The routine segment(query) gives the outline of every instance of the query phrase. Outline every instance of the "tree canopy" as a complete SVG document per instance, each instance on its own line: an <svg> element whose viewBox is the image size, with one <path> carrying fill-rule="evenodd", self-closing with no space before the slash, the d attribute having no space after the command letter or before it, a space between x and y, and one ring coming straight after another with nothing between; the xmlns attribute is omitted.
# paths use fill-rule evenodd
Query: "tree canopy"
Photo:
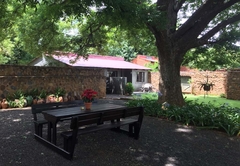
<svg viewBox="0 0 240 166"><path fill-rule="evenodd" d="M2 22L11 20L16 23L15 29L13 34L18 38L13 41L21 41L23 49L32 54L37 54L59 50L75 51L81 55L87 54L90 51L107 51L104 47L108 44L110 29L116 28L124 31L129 38L127 44L131 43L136 50L147 50L143 43L154 43L160 62L160 81L159 88L163 95L159 101L166 101L172 104L183 105L184 101L181 93L180 78L180 66L183 62L186 53L192 49L211 47L217 44L222 51L226 50L223 46L232 45L240 39L239 23L240 17L240 5L239 0L157 0L155 4L150 0L68 0L18 0L13 1L7 0L1 3L1 11L4 17L0 21ZM66 20L70 24L79 28L79 34L75 36L70 36L62 31L69 28L61 23ZM1 29L0 39L6 39L6 35L2 32L7 28L1 24L0 31ZM11 19L12 15L7 12L13 13L17 11L20 14ZM187 60L196 61L198 56L193 56ZM207 48L208 53L207 56L210 57L212 50ZM8 24L7 29L12 29L12 24ZM225 57L225 53L218 56ZM239 54L236 54L237 58Z"/></svg>

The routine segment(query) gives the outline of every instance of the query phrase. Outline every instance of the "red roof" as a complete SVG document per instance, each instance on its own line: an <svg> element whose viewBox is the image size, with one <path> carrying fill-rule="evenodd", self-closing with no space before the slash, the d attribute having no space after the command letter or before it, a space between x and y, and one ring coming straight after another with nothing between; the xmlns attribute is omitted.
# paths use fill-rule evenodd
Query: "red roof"
<svg viewBox="0 0 240 166"><path fill-rule="evenodd" d="M77 56L77 54L70 53L64 54L61 53L61 54L52 55L53 58L66 64L72 66L86 67L105 68L125 69L136 69L143 70L147 70L151 69L149 68L132 63L124 61L124 58L122 57L104 56L100 55L90 54L88 57L88 59L84 59L83 57L79 57L79 59L74 62L74 61ZM73 62L75 63L72 63Z"/></svg>
<svg viewBox="0 0 240 166"><path fill-rule="evenodd" d="M132 63L139 64L137 65L145 66L145 65L150 63L153 62L158 62L158 58L153 56L141 55L137 55L137 57L132 60Z"/></svg>

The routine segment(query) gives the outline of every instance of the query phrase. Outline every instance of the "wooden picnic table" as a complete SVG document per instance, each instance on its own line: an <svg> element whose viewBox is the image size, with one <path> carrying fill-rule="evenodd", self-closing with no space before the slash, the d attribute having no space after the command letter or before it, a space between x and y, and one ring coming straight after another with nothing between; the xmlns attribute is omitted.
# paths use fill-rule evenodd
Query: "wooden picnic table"
<svg viewBox="0 0 240 166"><path fill-rule="evenodd" d="M137 139L139 138L139 134L143 118L143 107L130 107L119 105L106 103L104 104L93 103L91 110L87 110L83 109L81 105L74 107L58 108L58 109L42 111L44 117L48 124L48 130L47 139L38 134L34 134L36 140L47 146L67 159L72 159L77 138L77 135L103 130L110 129L128 134L128 135ZM70 130L60 133L63 138L64 144L63 148L57 145L57 123L64 120L70 120ZM122 129L119 127L128 125L128 130ZM80 127L84 125L88 125L83 129ZM128 117L134 117L132 119Z"/></svg>
<svg viewBox="0 0 240 166"><path fill-rule="evenodd" d="M110 111L118 109L125 109L128 107L124 106L106 103L104 104L93 103L91 110L88 110L82 109L82 106L66 108L59 109L53 110L44 111L41 113L45 116L44 117L48 122L48 141L51 142L56 145L57 139L57 124L60 120L73 117L74 116L81 115L98 112L103 112Z"/></svg>

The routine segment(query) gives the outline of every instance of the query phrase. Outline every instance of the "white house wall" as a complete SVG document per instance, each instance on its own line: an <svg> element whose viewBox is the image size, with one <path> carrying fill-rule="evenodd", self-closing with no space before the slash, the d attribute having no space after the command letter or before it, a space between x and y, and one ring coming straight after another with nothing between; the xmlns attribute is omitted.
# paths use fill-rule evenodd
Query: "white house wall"
<svg viewBox="0 0 240 166"><path fill-rule="evenodd" d="M143 86L142 85L148 82L148 71L146 70L132 70L132 83L135 91L136 89L136 91L141 90L139 89ZM144 72L145 74L145 81L143 82L137 82L137 72Z"/></svg>
<svg viewBox="0 0 240 166"><path fill-rule="evenodd" d="M31 66L48 66L63 67L67 65L63 63L56 60L52 58L49 58L43 55L42 57L38 58L29 64Z"/></svg>

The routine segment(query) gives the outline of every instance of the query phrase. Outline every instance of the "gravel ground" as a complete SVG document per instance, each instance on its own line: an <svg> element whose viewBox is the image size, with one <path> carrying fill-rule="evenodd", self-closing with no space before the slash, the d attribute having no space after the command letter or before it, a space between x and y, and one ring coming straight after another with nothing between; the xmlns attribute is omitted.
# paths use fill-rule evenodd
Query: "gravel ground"
<svg viewBox="0 0 240 166"><path fill-rule="evenodd" d="M224 133L211 130L199 130L192 127L188 127L168 121L159 119L154 117L149 117L145 116L140 133L140 139L136 140L125 135L107 130L80 136L79 141L75 148L74 157L72 161L67 160L41 144L34 139L34 129L32 121L31 109L16 110L0 111L0 136L1 140L0 149L0 166L14 166L18 165L25 166L80 166L168 166L240 166L240 137L229 137ZM98 102L107 102L119 104L123 104L125 100L102 100ZM60 131L65 129L66 124L59 124ZM61 144L61 139L58 133L58 144Z"/></svg>

